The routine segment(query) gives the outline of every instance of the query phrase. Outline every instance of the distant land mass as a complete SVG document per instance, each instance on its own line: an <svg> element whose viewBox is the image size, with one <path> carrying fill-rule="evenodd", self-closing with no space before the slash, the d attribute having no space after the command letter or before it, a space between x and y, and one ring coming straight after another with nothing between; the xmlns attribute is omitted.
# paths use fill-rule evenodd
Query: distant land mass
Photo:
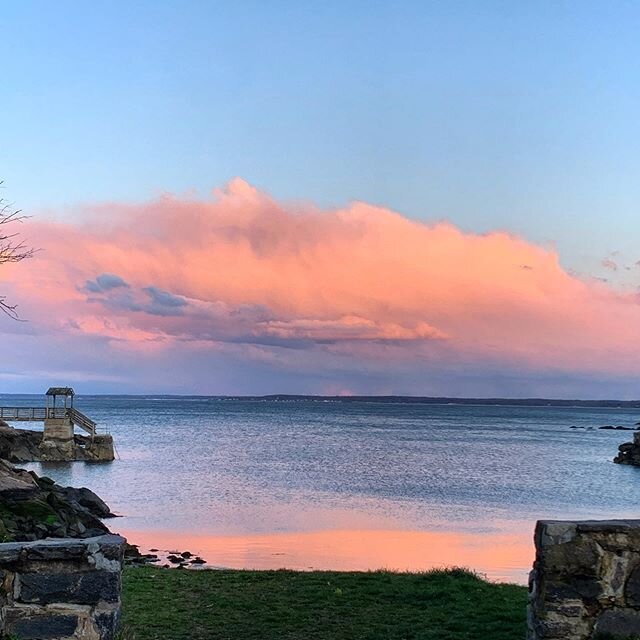
<svg viewBox="0 0 640 640"><path fill-rule="evenodd" d="M190 394L95 394L76 394L76 398L144 398L148 400L159 399L194 399L228 401L263 401L298 402L306 401L315 402L401 404L464 405L544 407L589 407L612 408L640 408L640 400L624 400L606 399L594 400L531 398L481 398L459 397L408 396L398 395L319 395L281 394L259 395L212 395ZM12 396L37 397L42 394L15 394L9 393L0 395L7 398Z"/></svg>
<svg viewBox="0 0 640 640"><path fill-rule="evenodd" d="M520 399L508 398L477 398L410 396L364 396L358 395L342 396L295 395L283 394L275 394L264 396L258 396L254 399L281 401L319 401L354 402L414 404L429 404L478 405L485 405L553 407L571 407L640 408L640 400L587 400L565 399L525 398ZM238 397L238 399L249 399L246 397Z"/></svg>

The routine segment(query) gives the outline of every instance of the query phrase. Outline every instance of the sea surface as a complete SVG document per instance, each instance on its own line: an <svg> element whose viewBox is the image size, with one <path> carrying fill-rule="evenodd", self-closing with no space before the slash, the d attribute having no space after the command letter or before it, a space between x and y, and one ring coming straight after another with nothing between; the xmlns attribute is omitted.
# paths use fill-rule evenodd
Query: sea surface
<svg viewBox="0 0 640 640"><path fill-rule="evenodd" d="M144 548L200 553L213 567L253 568L421 570L441 566L467 566L497 580L525 582L533 557L532 535L536 519L639 517L640 469L611 463L619 444L632 438L629 432L597 429L605 424L632 426L640 419L640 409L416 404L313 400L277 400L134 396L76 396L75 405L113 435L119 457L111 464L72 463L23 465L66 485L87 486L103 497L120 517L107 524ZM0 406L41 406L42 396L0 395Z"/></svg>

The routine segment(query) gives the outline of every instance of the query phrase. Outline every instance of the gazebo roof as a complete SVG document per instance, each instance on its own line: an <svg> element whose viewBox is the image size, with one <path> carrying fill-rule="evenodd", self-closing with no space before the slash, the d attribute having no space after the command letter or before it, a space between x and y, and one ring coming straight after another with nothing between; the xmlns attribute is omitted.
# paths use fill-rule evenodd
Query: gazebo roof
<svg viewBox="0 0 640 640"><path fill-rule="evenodd" d="M68 387L52 387L47 390L45 395L50 396L74 396L75 394L72 388Z"/></svg>

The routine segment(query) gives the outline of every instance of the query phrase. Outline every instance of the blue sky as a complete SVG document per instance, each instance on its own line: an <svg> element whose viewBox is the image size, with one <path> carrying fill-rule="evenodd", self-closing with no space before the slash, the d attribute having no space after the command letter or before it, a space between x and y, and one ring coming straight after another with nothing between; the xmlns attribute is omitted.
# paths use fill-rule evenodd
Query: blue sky
<svg viewBox="0 0 640 640"><path fill-rule="evenodd" d="M638 259L640 180L637 62L640 56L640 8L636 3L500 2L90 2L23 2L7 4L3 10L3 114L0 170L11 197L30 212L58 211L85 201L142 200L163 191L203 193L237 175L281 198L311 200L321 205L340 205L353 199L382 204L419 219L449 219L466 230L510 229L536 242L556 243L566 266L591 272L610 252L621 251L629 261Z"/></svg>

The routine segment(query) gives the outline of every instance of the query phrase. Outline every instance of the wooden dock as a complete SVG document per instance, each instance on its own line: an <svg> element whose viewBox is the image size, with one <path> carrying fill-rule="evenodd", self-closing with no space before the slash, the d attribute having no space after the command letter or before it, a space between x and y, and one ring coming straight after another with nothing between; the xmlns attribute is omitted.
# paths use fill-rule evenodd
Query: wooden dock
<svg viewBox="0 0 640 640"><path fill-rule="evenodd" d="M9 422L44 422L48 420L63 420L68 419L72 424L95 436L97 427L96 423L81 412L74 408L69 408L59 407L55 408L41 407L0 407L0 419Z"/></svg>
<svg viewBox="0 0 640 640"><path fill-rule="evenodd" d="M0 419L6 422L43 422L45 435L46 438L49 430L56 437L73 438L73 427L78 427L90 434L92 438L96 435L96 423L73 406L74 390L69 387L50 387L45 395L47 400L45 407L0 407ZM56 406L57 397L63 397L64 406Z"/></svg>
<svg viewBox="0 0 640 640"><path fill-rule="evenodd" d="M0 443L5 451L15 450L21 452L17 461L72 462L76 461L97 462L112 462L115 458L115 451L112 436L101 428L99 434L96 422L74 407L74 390L69 387L52 387L46 392L44 406L10 406L0 407L0 423L5 427L0 429ZM8 427L8 423L26 423L39 422L44 424L43 429L29 429ZM76 426L86 432L90 436L76 434Z"/></svg>

